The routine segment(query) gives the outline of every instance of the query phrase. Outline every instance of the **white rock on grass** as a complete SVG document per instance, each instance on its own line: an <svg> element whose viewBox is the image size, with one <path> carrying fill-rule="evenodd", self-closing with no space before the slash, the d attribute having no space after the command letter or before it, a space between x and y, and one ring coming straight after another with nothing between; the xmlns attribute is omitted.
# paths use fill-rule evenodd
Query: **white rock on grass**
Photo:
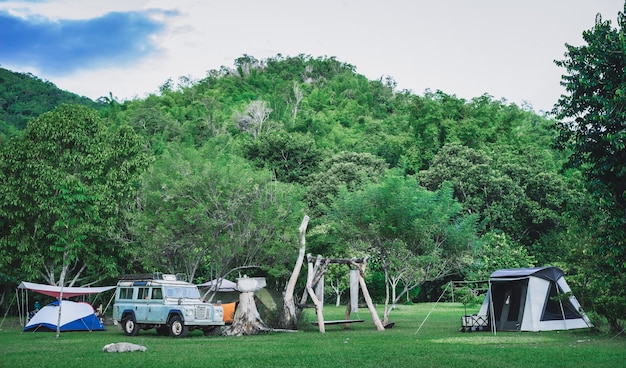
<svg viewBox="0 0 626 368"><path fill-rule="evenodd" d="M121 352L146 351L146 347L144 346L126 342L121 342L117 343L114 343L108 344L103 347L103 352Z"/></svg>

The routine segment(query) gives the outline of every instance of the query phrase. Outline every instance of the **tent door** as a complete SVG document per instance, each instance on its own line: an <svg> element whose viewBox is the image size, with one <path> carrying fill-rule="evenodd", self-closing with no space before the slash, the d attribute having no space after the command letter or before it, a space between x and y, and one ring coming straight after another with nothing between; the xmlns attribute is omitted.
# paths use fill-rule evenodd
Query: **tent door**
<svg viewBox="0 0 626 368"><path fill-rule="evenodd" d="M519 331L521 327L526 299L528 280L517 280L519 281L509 282L502 284L498 284L496 289L499 293L501 297L494 301L499 306L496 306L496 325L498 330L505 331Z"/></svg>

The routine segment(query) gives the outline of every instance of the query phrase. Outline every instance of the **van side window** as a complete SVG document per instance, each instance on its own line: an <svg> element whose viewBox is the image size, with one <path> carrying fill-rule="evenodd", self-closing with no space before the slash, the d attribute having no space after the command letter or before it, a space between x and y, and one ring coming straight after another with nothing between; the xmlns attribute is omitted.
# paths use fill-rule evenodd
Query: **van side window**
<svg viewBox="0 0 626 368"><path fill-rule="evenodd" d="M149 288L145 287L147 288L139 288L138 291L138 299L148 299L149 295Z"/></svg>
<svg viewBox="0 0 626 368"><path fill-rule="evenodd" d="M162 289L160 288L153 288L152 291L152 299L162 299Z"/></svg>
<svg viewBox="0 0 626 368"><path fill-rule="evenodd" d="M120 288L119 293L119 299L132 299L133 295L133 288Z"/></svg>

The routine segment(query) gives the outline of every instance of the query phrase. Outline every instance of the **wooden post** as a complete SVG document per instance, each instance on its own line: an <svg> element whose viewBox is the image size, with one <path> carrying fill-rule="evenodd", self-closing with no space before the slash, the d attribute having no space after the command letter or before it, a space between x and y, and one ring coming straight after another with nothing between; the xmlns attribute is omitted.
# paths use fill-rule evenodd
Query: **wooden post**
<svg viewBox="0 0 626 368"><path fill-rule="evenodd" d="M306 289L308 293L316 307L316 311L320 333L325 333L325 329L323 313L323 306L320 302L316 296L314 291L312 287L313 280L315 277L314 270L318 268L321 261L321 256L318 255L315 266L314 268L309 258L308 276L307 278Z"/></svg>
<svg viewBox="0 0 626 368"><path fill-rule="evenodd" d="M364 279L366 263L365 259L362 265L354 264L360 272L359 275L359 283L362 289L363 294L369 310L372 318L378 331L385 331L384 327L376 311L371 298Z"/></svg>
<svg viewBox="0 0 626 368"><path fill-rule="evenodd" d="M309 220L309 216L305 215L298 230L300 247L298 257L285 291L283 302L285 327L294 328L297 324L297 319L295 305L293 297L294 292L297 281L305 255L306 243L305 235Z"/></svg>

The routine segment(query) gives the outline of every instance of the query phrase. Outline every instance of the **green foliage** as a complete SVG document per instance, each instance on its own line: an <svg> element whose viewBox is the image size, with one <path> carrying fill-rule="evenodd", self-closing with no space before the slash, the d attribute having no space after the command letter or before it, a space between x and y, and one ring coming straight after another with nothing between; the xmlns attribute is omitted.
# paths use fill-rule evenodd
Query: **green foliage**
<svg viewBox="0 0 626 368"><path fill-rule="evenodd" d="M245 143L243 147L243 156L260 168L266 168L272 171L276 179L282 182L289 183L295 182L299 183L303 183L309 175L316 171L318 164L321 160L322 151L316 148L314 139L310 136L295 132L291 133L280 132L282 133L267 134L261 136L255 140L250 140Z"/></svg>
<svg viewBox="0 0 626 368"><path fill-rule="evenodd" d="M562 83L568 93L561 97L554 110L558 119L572 119L560 121L556 126L560 134L558 144L572 150L569 163L575 167L582 167L592 182L596 180L607 189L612 201L622 208L626 208L626 171L623 164L626 160L626 101L625 97L626 85L622 72L626 67L626 40L624 35L626 24L626 14L620 11L618 18L619 29L614 29L610 20L603 21L598 13L595 25L591 30L583 32L583 38L587 44L579 47L567 45L566 60L556 61L557 66L565 68L568 74L563 76Z"/></svg>
<svg viewBox="0 0 626 368"><path fill-rule="evenodd" d="M82 272L90 279L117 273L152 270L194 273L200 279L209 279L234 267L259 263L262 272L278 284L296 259L291 249L303 206L312 219L307 238L308 250L326 255L355 255L352 245L376 244L393 256L385 262L371 258L372 296L381 303L385 297L385 280L401 293L415 285L399 269L417 269L422 265L446 258L438 245L478 245L477 236L484 233L483 240L494 248L484 255L496 268L515 259L534 259L536 264L557 263L582 279L575 286L585 291L585 277L608 273L606 266L616 268L623 260L623 215L605 198L600 202L590 197L579 170L558 171L570 151L557 152L550 147L556 134L548 118L486 95L466 100L438 91L417 96L408 91L398 91L392 78L371 81L355 72L355 67L331 57L281 56L260 60L245 54L228 67L212 70L200 81L184 77L164 82L158 94L119 103L111 93L98 101L99 113L68 112L54 116L55 124L34 121L38 128L23 133L7 124L16 140L0 140L2 154L0 222L0 264L11 281L37 275L54 244L80 244L88 268ZM345 233L334 231L335 208L340 204L363 223L345 227ZM455 266L437 263L462 275L473 262L472 257L462 257L454 254ZM63 222L80 225L61 238ZM619 136L609 136L613 149L619 148ZM22 74L19 84L39 82ZM410 175L416 175L427 190L419 187ZM598 262L575 262L593 256ZM595 300L582 294L588 306ZM138 175L150 164L149 174ZM393 169L394 174L385 177L386 169Z"/></svg>
<svg viewBox="0 0 626 368"><path fill-rule="evenodd" d="M626 4L623 12L617 14L618 28L613 28L610 20L604 21L599 13L593 28L582 33L585 45L579 46L566 45L567 50L564 60L556 61L557 65L566 69L567 74L562 77L562 84L567 90L553 110L558 119L563 119L554 125L559 134L557 147L572 153L567 164L571 167L578 168L584 172L592 192L599 200L602 216L596 217L599 221L592 228L599 240L587 253L593 260L592 269L599 273L600 282L591 287L597 311L607 317L612 328L618 331L620 319L626 319L626 302L621 291L626 287L626 280L622 277L626 270L626 167L626 107L624 70L626 66Z"/></svg>
<svg viewBox="0 0 626 368"><path fill-rule="evenodd" d="M338 193L343 188L349 191L353 191L361 188L366 184L370 182L375 181L382 176L386 168L385 162L381 159L373 155L365 153L361 154L350 152L342 152L333 156L321 164L321 170L309 177L308 184L304 199L309 211L314 218L322 215L331 204Z"/></svg>
<svg viewBox="0 0 626 368"><path fill-rule="evenodd" d="M141 140L128 129L123 127L116 131L108 131L96 111L77 105L62 105L51 112L45 113L31 121L23 133L9 141L0 151L0 220L2 224L0 253L3 267L11 267L15 273L27 278L39 278L42 273L50 283L55 283L61 267L73 269L76 277L88 268L93 278L114 274L123 263L118 260L126 252L114 239L124 237L124 212L131 204L139 183L139 175L150 162L143 153Z"/></svg>
<svg viewBox="0 0 626 368"><path fill-rule="evenodd" d="M433 191L448 182L454 187L454 195L469 213L479 214L488 231L497 230L505 232L514 240L529 247L562 225L561 217L567 209L567 204L572 201L571 190L556 170L553 157L544 155L531 146L519 152L511 147L500 145L498 152L476 149L456 144L450 144L443 147L437 154L428 170L421 171L418 175L420 182ZM544 258L540 253L539 257Z"/></svg>
<svg viewBox="0 0 626 368"><path fill-rule="evenodd" d="M75 103L94 108L100 106L90 99L59 89L50 82L44 81L29 73L16 73L0 67L0 144L9 137L24 129L28 120L36 117L43 113L51 110L63 103Z"/></svg>
<svg viewBox="0 0 626 368"><path fill-rule="evenodd" d="M142 199L142 210L135 221L135 234L142 244L141 256L148 270L185 271L191 280L198 274L207 275L210 279L224 276L235 267L250 266L263 269L276 276L282 276L285 272L285 261L293 250L290 245L295 245L290 234L297 226L294 221L300 216L297 192L291 186L273 181L269 172L253 170L249 163L239 157L217 151L213 145L208 144L200 149L171 145L164 152L146 176Z"/></svg>
<svg viewBox="0 0 626 368"><path fill-rule="evenodd" d="M462 206L452 196L452 189L448 186L433 193L419 186L413 177L406 178L389 173L378 183L370 183L360 190L352 191L342 190L333 205L330 217L337 237L357 250L370 254L377 258L385 274L385 281L387 293L387 302L392 298L391 303L395 304L403 295L427 281L438 280L456 272L470 263L477 246L477 216L462 213ZM401 284L403 288L399 294L395 294L395 287ZM390 310L385 307L385 321Z"/></svg>
<svg viewBox="0 0 626 368"><path fill-rule="evenodd" d="M522 246L507 238L506 234L502 234L491 232L481 236L482 247L475 258L474 262L468 270L467 274L465 275L466 279L478 281L483 280L488 280L491 273L499 269L532 267L536 265L534 257Z"/></svg>

